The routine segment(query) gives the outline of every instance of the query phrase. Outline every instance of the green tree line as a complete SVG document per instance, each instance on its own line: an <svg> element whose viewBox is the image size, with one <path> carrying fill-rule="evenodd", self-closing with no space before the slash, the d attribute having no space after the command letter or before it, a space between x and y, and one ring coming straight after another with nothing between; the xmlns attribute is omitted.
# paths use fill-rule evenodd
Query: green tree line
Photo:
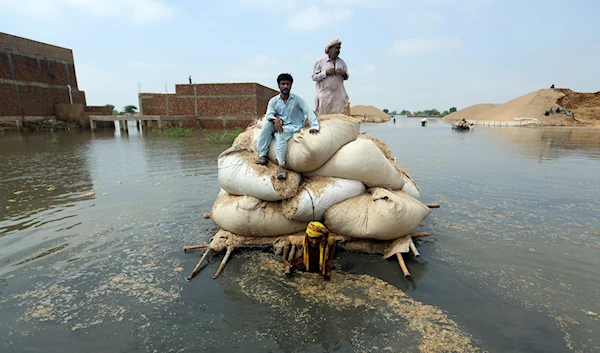
<svg viewBox="0 0 600 353"><path fill-rule="evenodd" d="M112 110L112 114L115 115L122 115L126 113L132 114L136 113L137 107L133 105L128 105L123 108L123 111L119 112L116 108L115 110L115 106L111 104L107 104L106 106L110 107Z"/></svg>
<svg viewBox="0 0 600 353"><path fill-rule="evenodd" d="M393 116L398 115L408 115L406 116L415 115L440 116L442 117L455 112L457 111L457 107L452 107L442 112L436 109L425 110L412 112L407 110L402 110L399 112L396 110L391 111L391 112L387 109L382 109L385 113Z"/></svg>

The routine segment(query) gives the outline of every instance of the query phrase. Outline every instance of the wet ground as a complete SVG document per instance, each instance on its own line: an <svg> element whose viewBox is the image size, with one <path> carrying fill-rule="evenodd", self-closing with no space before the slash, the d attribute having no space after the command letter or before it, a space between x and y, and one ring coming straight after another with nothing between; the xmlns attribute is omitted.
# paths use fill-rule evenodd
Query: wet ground
<svg viewBox="0 0 600 353"><path fill-rule="evenodd" d="M449 124L433 119L423 128L418 119L400 119L395 123L365 124L362 130L387 142L397 159L419 184L424 203L442 203L418 229L433 234L418 243L421 259L406 258L413 279L404 279L396 261L385 261L374 255L339 253L333 280L325 285L316 275L284 279L277 258L268 250L236 251L219 279L211 280L221 258L214 256L193 281L185 280L203 252L183 253L182 246L205 242L218 230L211 221L202 217L211 207L218 190L216 156L228 146L205 143L199 134L187 139L140 133L131 128L128 136L112 131L74 131L0 135L0 352L180 352L189 351L300 352L347 351L370 352L600 352L600 294L599 267L600 235L600 130L569 128L477 128L470 132L451 131Z"/></svg>

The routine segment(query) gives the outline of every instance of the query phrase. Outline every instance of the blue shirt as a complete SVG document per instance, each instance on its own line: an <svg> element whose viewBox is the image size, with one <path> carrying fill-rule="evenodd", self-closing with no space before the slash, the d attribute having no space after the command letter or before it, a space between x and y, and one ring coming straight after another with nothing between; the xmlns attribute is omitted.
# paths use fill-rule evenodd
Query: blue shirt
<svg viewBox="0 0 600 353"><path fill-rule="evenodd" d="M293 131L297 131L303 127L305 116L308 116L310 124L310 129L320 130L320 126L315 114L304 100L300 97L292 93L290 93L287 103L284 102L280 94L270 99L268 105L266 115L267 120L275 119L276 114L280 116L285 126Z"/></svg>

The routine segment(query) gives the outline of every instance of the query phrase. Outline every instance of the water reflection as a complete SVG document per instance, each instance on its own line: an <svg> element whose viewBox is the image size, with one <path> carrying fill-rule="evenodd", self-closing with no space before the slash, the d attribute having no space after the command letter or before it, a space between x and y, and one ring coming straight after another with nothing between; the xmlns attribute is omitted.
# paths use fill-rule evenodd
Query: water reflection
<svg viewBox="0 0 600 353"><path fill-rule="evenodd" d="M519 146L516 150L531 158L544 159L554 159L571 155L584 155L589 158L596 159L600 159L600 129L596 128L567 128L545 127L543 128L503 128L489 129L492 134L501 136L503 140L512 143L517 143Z"/></svg>
<svg viewBox="0 0 600 353"><path fill-rule="evenodd" d="M8 134L0 138L0 185L2 189L3 201L0 205L0 237L17 230L40 226L49 222L60 220L67 216L62 212L65 207L72 207L74 202L80 198L82 193L89 192L92 188L92 180L86 155L89 143L89 137L78 133L55 133Z"/></svg>
<svg viewBox="0 0 600 353"><path fill-rule="evenodd" d="M339 253L336 276L328 292L307 277L287 281L279 274L280 260L270 253L236 251L219 280L211 280L221 257L212 257L204 270L191 282L184 281L202 253L183 253L181 246L206 242L218 229L201 215L209 210L219 189L215 159L227 146L207 143L200 135L179 139L132 129L126 134L111 130L11 135L0 137L0 197L4 197L0 217L0 335L2 352L68 350L114 351L115 341L132 352L175 351L419 351L423 342L419 329L467 348L467 337L472 346L491 352L535 352L592 351L600 349L597 310L600 233L600 191L597 130L477 128L470 133L456 133L443 121L432 119L422 128L418 119L398 118L396 124L365 124L362 130L389 143L392 153L420 185L423 201L443 204L420 227L433 235L419 242L420 259L406 258L413 277L405 281L396 261L383 261L379 256ZM17 266L12 265L64 244L70 244L57 252ZM413 308L426 310L440 321L428 320ZM6 200L37 195L20 203ZM54 191L38 188L52 184ZM426 331L446 327L448 331ZM95 189L92 196L81 196ZM431 325L418 328L415 323Z"/></svg>

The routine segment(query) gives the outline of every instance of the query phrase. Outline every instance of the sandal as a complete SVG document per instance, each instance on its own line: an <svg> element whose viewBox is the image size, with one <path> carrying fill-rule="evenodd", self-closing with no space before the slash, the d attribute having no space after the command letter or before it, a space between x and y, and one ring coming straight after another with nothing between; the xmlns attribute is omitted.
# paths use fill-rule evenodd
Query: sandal
<svg viewBox="0 0 600 353"><path fill-rule="evenodd" d="M287 178L287 170L283 169L279 169L277 173L277 179L280 180L286 180Z"/></svg>
<svg viewBox="0 0 600 353"><path fill-rule="evenodd" d="M261 165L266 165L268 164L268 160L266 156L262 156L257 159L255 163Z"/></svg>

